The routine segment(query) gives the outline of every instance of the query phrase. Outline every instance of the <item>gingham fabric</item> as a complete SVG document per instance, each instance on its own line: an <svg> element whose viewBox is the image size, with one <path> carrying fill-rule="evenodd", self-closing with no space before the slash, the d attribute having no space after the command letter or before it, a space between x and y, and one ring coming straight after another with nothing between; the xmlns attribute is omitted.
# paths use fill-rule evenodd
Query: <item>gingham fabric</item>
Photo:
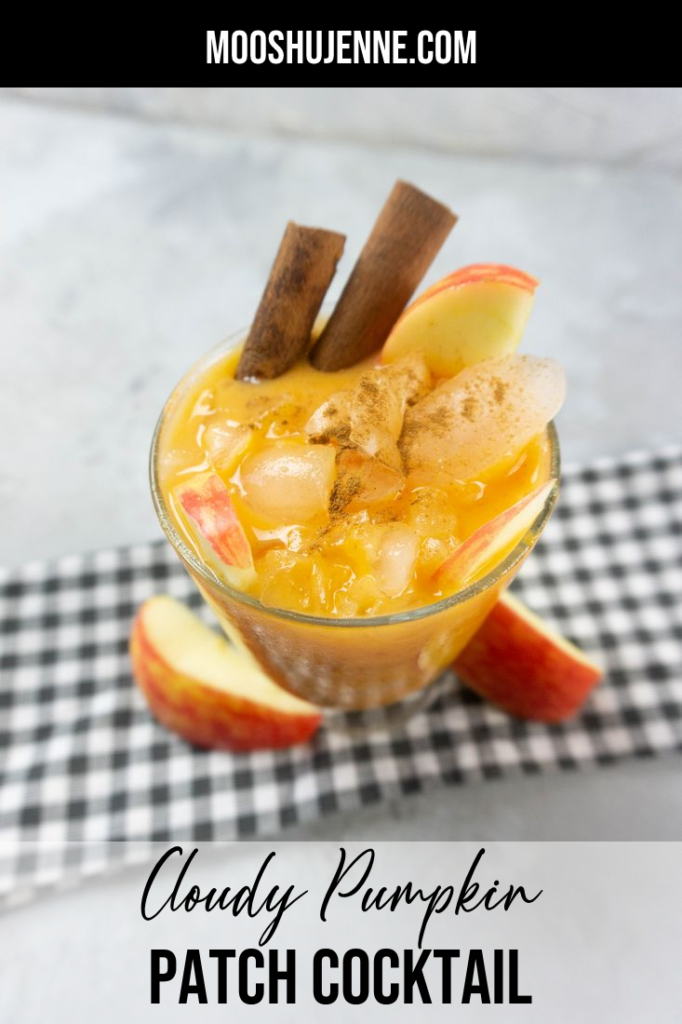
<svg viewBox="0 0 682 1024"><path fill-rule="evenodd" d="M362 738L322 731L313 742L290 750L239 755L195 750L156 723L131 679L127 648L131 620L141 600L163 591L199 607L200 598L166 542L160 542L30 565L0 577L0 895L106 868L113 858L123 862L141 854L133 844L97 847L99 841L256 838L318 815L420 791L432 784L606 764L624 756L648 757L682 746L682 449L655 454L640 453L565 471L560 506L514 589L535 610L604 664L607 676L576 720L550 727L516 721L470 694L450 678L439 701L397 733L378 731Z"/></svg>

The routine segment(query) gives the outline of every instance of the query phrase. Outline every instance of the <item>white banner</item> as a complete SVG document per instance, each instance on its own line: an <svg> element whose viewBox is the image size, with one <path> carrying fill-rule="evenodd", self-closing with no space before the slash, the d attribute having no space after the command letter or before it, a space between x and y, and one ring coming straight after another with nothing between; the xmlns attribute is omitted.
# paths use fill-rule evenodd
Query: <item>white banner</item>
<svg viewBox="0 0 682 1024"><path fill-rule="evenodd" d="M0 1020L20 1024L41 1020L54 1024L160 1021L409 1021L600 1022L672 1024L682 1019L680 843L284 843L156 845L145 864L65 893L47 893L0 917Z"/></svg>

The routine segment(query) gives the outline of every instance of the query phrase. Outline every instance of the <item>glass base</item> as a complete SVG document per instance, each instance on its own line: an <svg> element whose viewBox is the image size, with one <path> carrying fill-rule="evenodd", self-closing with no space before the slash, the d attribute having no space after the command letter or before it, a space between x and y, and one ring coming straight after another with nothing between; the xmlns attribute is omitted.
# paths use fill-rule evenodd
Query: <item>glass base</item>
<svg viewBox="0 0 682 1024"><path fill-rule="evenodd" d="M399 701L386 705L370 709L354 711L346 711L331 709L323 709L323 725L328 731L351 736L361 736L378 731L396 731L404 727L409 721L432 705L439 697L453 687L452 674L444 673L431 683Z"/></svg>

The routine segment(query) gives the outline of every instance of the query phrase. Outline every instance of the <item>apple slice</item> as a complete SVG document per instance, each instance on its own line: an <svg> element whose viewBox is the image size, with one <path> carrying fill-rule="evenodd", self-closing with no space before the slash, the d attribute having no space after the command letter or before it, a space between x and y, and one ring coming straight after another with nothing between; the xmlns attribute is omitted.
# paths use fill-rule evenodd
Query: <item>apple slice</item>
<svg viewBox="0 0 682 1024"><path fill-rule="evenodd" d="M453 668L462 680L482 696L514 716L550 723L560 721L575 714L603 674L601 668L589 659L573 644L551 629L517 599L508 594L503 594L476 634L456 659Z"/></svg>
<svg viewBox="0 0 682 1024"><path fill-rule="evenodd" d="M246 655L239 652L183 605L168 596L157 596L146 601L139 610L133 624L130 645L133 674L153 713L162 724L197 746L239 751L285 747L308 740L317 730L322 719L319 709L280 688Z"/></svg>
<svg viewBox="0 0 682 1024"><path fill-rule="evenodd" d="M557 482L553 478L480 527L451 554L434 572L433 579L442 589L449 590L467 583L494 560L498 560L515 546L525 535L542 511Z"/></svg>
<svg viewBox="0 0 682 1024"><path fill-rule="evenodd" d="M538 281L526 273L511 267L495 264L480 264L465 267L445 277L422 293L401 315L384 344L381 355L381 362L392 362L410 353L421 352L431 372L440 377L452 377L466 367L487 359L497 359L512 354L517 348L532 308Z"/></svg>
<svg viewBox="0 0 682 1024"><path fill-rule="evenodd" d="M251 548L243 528L239 520L227 487L216 473L206 472L195 475L185 483L177 485L172 492L173 497L184 513L195 541L208 565L221 575L232 585L242 589L256 578Z"/></svg>

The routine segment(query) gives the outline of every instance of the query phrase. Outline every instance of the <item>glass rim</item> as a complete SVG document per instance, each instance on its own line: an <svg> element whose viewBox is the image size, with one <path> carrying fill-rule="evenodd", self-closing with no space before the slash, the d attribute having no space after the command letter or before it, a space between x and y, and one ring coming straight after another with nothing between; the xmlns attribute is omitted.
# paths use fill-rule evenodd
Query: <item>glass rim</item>
<svg viewBox="0 0 682 1024"><path fill-rule="evenodd" d="M480 579L436 602L410 609L378 616L342 617L315 615L267 605L256 598L231 586L206 566L182 537L176 528L160 487L158 475L158 456L162 432L173 403L179 401L191 384L212 365L227 354L246 336L247 331L243 329L229 336L198 359L178 382L163 407L154 429L149 458L149 475L153 504L164 534L183 564L187 563L200 579L210 587L223 593L232 600L273 617L308 625L348 628L364 628L404 623L424 619L481 595L496 585L528 554L530 543L539 537L550 517L558 498L561 463L559 441L554 421L549 422L546 429L550 450L550 479L556 480L542 509L528 530L504 559L495 565Z"/></svg>

